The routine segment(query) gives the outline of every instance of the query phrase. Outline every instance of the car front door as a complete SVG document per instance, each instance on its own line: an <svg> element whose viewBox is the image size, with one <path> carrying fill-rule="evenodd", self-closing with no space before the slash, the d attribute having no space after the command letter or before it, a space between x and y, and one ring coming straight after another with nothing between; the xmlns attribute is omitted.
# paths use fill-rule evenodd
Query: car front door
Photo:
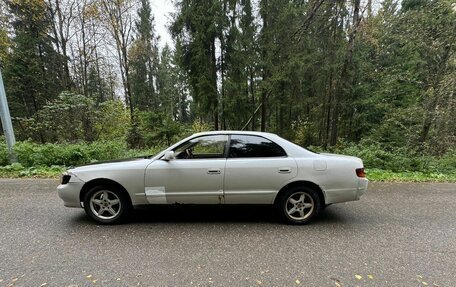
<svg viewBox="0 0 456 287"><path fill-rule="evenodd" d="M224 189L225 203L230 204L271 204L275 195L282 186L293 178L297 176L297 165L294 159L287 156L286 152L277 144L263 137L251 135L231 135L229 151L225 169Z"/></svg>
<svg viewBox="0 0 456 287"><path fill-rule="evenodd" d="M195 138L188 141L177 147L174 151L175 159L167 160L157 160L147 167L145 177L145 191L148 202L154 204L190 203L199 204L216 204L223 203L223 182L225 174L225 169L226 159L225 152L227 145L228 135L210 135Z"/></svg>

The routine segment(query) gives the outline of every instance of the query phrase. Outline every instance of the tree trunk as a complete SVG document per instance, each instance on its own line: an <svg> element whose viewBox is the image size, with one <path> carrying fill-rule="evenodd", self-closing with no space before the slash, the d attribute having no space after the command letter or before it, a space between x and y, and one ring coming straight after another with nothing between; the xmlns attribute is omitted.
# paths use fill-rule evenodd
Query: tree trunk
<svg viewBox="0 0 456 287"><path fill-rule="evenodd" d="M352 28L349 37L344 63L342 68L340 77L335 93L333 114L331 118L331 126L330 141L330 145L333 146L337 143L338 133L338 126L341 103L344 99L346 95L347 91L353 83L353 79L350 79L350 70L352 67L353 57L354 43L357 29L360 20L359 16L360 0L354 0L354 9L352 21Z"/></svg>
<svg viewBox="0 0 456 287"><path fill-rule="evenodd" d="M212 85L214 89L214 95L212 95L213 99L213 106L214 126L214 130L218 130L219 128L219 109L218 111L219 105L218 101L217 82L217 68L215 48L215 38L211 39L211 48L210 52L211 60L211 71Z"/></svg>
<svg viewBox="0 0 456 287"><path fill-rule="evenodd" d="M252 109L256 109L255 108L255 104L256 106L255 100L255 96L254 81L253 77L254 79L253 70L251 66L250 69L250 89L252 105ZM251 122L252 126L252 130L253 132L256 128L255 111L253 110L252 113L252 118Z"/></svg>

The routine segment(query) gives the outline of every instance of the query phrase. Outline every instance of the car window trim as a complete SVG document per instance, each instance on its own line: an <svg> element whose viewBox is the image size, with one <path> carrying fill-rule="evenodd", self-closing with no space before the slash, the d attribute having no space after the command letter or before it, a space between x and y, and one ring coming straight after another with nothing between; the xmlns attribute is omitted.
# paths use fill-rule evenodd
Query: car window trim
<svg viewBox="0 0 456 287"><path fill-rule="evenodd" d="M228 159L229 152L231 140L231 136L233 135L230 134L225 134L229 137L228 138L225 148L225 152L224 155L225 159Z"/></svg>

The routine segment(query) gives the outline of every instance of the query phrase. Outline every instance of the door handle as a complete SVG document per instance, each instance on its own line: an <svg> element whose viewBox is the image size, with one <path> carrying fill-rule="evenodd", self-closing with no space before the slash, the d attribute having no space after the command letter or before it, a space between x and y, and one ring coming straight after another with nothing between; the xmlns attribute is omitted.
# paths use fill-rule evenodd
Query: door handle
<svg viewBox="0 0 456 287"><path fill-rule="evenodd" d="M277 172L285 174L286 173L291 173L291 168L279 168L279 171Z"/></svg>
<svg viewBox="0 0 456 287"><path fill-rule="evenodd" d="M207 169L207 174L221 174L221 170L219 169L209 169L208 171Z"/></svg>

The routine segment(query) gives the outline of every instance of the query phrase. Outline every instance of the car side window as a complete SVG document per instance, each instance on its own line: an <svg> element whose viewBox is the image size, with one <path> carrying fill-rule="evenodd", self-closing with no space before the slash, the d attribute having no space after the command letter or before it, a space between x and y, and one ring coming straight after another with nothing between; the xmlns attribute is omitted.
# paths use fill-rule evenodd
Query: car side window
<svg viewBox="0 0 456 287"><path fill-rule="evenodd" d="M232 135L230 143L229 153L228 157L231 158L263 157L282 157L287 156L285 150L277 144L269 140L262 137L257 136L245 135Z"/></svg>
<svg viewBox="0 0 456 287"><path fill-rule="evenodd" d="M174 151L177 159L194 159L217 158L224 158L226 145L228 139L228 135L212 135L210 136L206 136L195 138L186 142L175 149Z"/></svg>

